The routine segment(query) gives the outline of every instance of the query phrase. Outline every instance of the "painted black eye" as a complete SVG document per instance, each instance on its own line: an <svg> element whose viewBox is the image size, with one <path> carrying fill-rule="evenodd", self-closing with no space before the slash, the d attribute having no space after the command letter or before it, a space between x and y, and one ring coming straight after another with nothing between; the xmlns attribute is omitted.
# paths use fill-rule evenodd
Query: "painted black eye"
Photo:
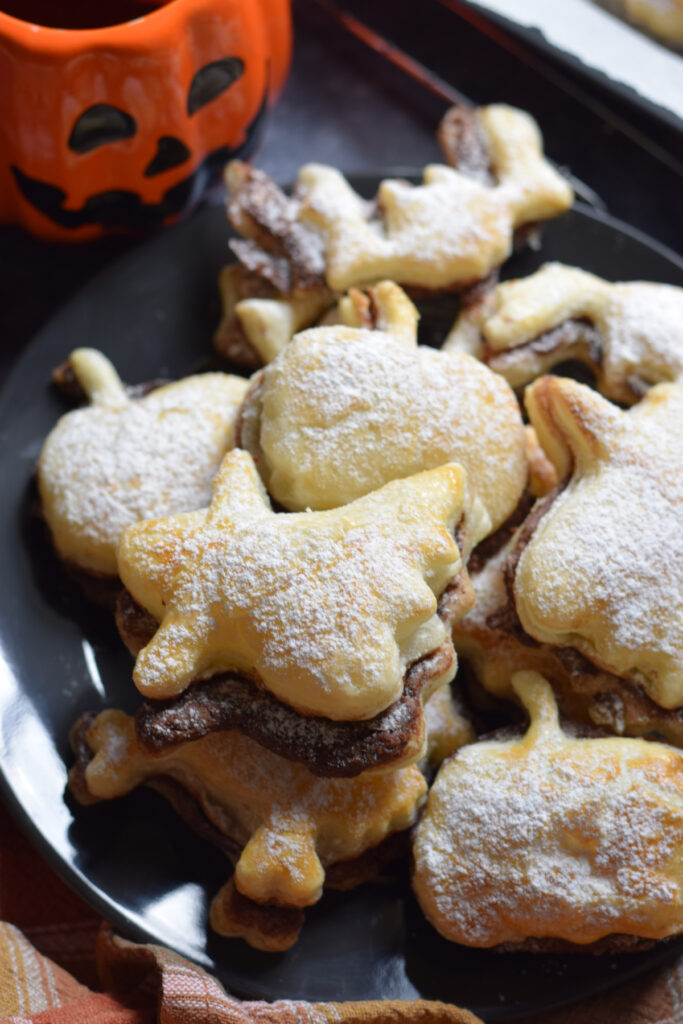
<svg viewBox="0 0 683 1024"><path fill-rule="evenodd" d="M188 115L192 115L219 96L241 77L244 71L244 63L241 59L234 57L226 57L206 65L195 74L189 92L187 104Z"/></svg>
<svg viewBox="0 0 683 1024"><path fill-rule="evenodd" d="M137 124L133 117L121 110L108 104L96 104L85 111L77 120L72 130L68 143L69 147L74 151L80 154L84 154L101 146L107 144L134 136L137 130Z"/></svg>
<svg viewBox="0 0 683 1024"><path fill-rule="evenodd" d="M171 169L185 162L191 155L190 151L182 141L172 136L163 136L158 139L157 152L144 171L144 177L152 177Z"/></svg>

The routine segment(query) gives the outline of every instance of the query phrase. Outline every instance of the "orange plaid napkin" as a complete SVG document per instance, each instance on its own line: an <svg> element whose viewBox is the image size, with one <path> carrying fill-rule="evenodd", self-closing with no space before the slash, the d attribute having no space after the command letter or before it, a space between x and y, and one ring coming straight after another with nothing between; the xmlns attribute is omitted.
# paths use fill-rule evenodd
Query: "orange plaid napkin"
<svg viewBox="0 0 683 1024"><path fill-rule="evenodd" d="M477 1024L477 1017L456 1007L428 1001L309 1004L284 1000L272 1004L234 1000L211 975L166 948L134 944L115 935L107 925L61 882L20 833L4 808L0 808L0 1024L165 1024L435 1024ZM523 1024L683 1024L683 960L611 993L566 1011L527 1019Z"/></svg>

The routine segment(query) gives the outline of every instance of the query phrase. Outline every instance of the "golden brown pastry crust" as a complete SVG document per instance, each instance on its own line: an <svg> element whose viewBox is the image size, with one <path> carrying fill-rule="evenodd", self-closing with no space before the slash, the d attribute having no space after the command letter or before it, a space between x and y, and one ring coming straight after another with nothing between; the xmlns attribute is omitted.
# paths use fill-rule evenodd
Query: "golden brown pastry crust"
<svg viewBox="0 0 683 1024"><path fill-rule="evenodd" d="M507 384L471 357L458 353L448 354L416 345L417 311L399 287L385 281L364 294L355 290L340 302L336 314L339 323L301 332L254 381L240 412L237 428L239 443L252 453L266 487L279 503L290 510L337 508L389 482L452 461L462 464L467 473L468 487L488 513L475 540L499 526L515 509L528 478L526 442L518 404Z"/></svg>
<svg viewBox="0 0 683 1024"><path fill-rule="evenodd" d="M358 196L336 170L312 163L299 172L297 194L301 202L300 222L319 231L323 241L326 281L331 288L339 291L387 278L403 285L436 291L457 289L484 278L511 253L513 231L522 224L555 216L570 207L572 199L571 189L543 158L541 137L536 124L526 113L504 105L492 105L475 111L496 178L493 186L443 164L425 167L421 186L397 180L382 181L373 206Z"/></svg>
<svg viewBox="0 0 683 1024"><path fill-rule="evenodd" d="M268 362L295 331L313 323L336 293L387 278L421 291L459 290L485 278L511 253L515 231L563 212L572 204L572 190L543 157L540 131L528 114L501 104L472 110L455 107L443 120L439 135L449 165L425 167L423 185L415 186L403 181L383 181L374 200L361 200L336 169L310 163L301 169L292 197L286 196L264 173L236 160L226 168L229 220L242 238L231 243L242 269L222 272L223 318L214 340L219 350L233 358Z"/></svg>
<svg viewBox="0 0 683 1024"><path fill-rule="evenodd" d="M510 681L512 674L522 670L534 670L543 675L551 684L560 709L570 720L602 728L614 734L652 739L663 738L674 746L683 747L683 710L667 710L656 704L639 685L598 668L574 647L542 643L525 633L519 621L510 590L510 583L517 557L521 550L518 534L484 563L471 577L476 599L474 609L453 625L453 640L461 665L464 661L479 683L488 693L505 700L516 700Z"/></svg>
<svg viewBox="0 0 683 1024"><path fill-rule="evenodd" d="M476 734L472 723L461 695L450 686L446 686L437 690L425 705L425 720L427 735L426 763L429 769L434 770L459 748L474 741Z"/></svg>
<svg viewBox="0 0 683 1024"><path fill-rule="evenodd" d="M530 727L521 739L481 742L461 749L441 767L414 839L414 890L429 920L445 938L468 945L487 947L533 939L561 939L584 946L614 934L658 939L683 931L683 755L661 744L618 737L578 739L561 730L550 685L535 672L516 673L512 684L530 715Z"/></svg>
<svg viewBox="0 0 683 1024"><path fill-rule="evenodd" d="M606 6L614 12L625 17L635 25L645 29L650 33L671 46L679 48L683 46L683 0L605 0Z"/></svg>
<svg viewBox="0 0 683 1024"><path fill-rule="evenodd" d="M80 349L72 353L69 366L91 403L64 415L44 442L38 466L38 482L43 512L59 556L79 570L114 578L117 574L116 549L123 527L147 518L200 508L210 498L212 478L224 454L233 445L235 416L248 386L243 379L220 373L202 374L159 387L138 400L130 396L108 359L96 350Z"/></svg>
<svg viewBox="0 0 683 1024"><path fill-rule="evenodd" d="M71 790L82 803L119 797L141 784L163 777L181 785L199 806L210 823L238 853L233 882L240 893L257 902L285 907L305 907L320 899L326 866L358 857L393 833L411 826L427 785L417 767L409 767L348 780L318 779L302 767L285 761L235 731L211 736L150 758L138 745L133 720L121 711L106 711L75 726L73 739L79 757L71 775Z"/></svg>
<svg viewBox="0 0 683 1024"><path fill-rule="evenodd" d="M389 706L401 693L406 667L441 646L448 632L438 613L438 597L466 570L453 531L464 515L468 525L477 510L470 504L461 467L452 464L391 483L342 509L285 515L272 512L249 454L236 450L228 454L214 482L214 497L209 509L160 520L149 520L125 531L118 552L120 576L134 598L161 623L153 639L138 655L133 680L144 695L159 699L179 694L192 682L229 669L253 677L278 698L305 713L341 720L371 718Z"/></svg>
<svg viewBox="0 0 683 1024"><path fill-rule="evenodd" d="M683 565L683 387L665 384L653 387L639 404L625 413L583 385L561 378L543 377L526 390L526 405L533 425L560 478L566 481L546 515L539 520L515 567L513 586L515 608L524 631L540 642L576 648L598 668L640 685L651 699L664 708L674 709L683 705Z"/></svg>
<svg viewBox="0 0 683 1024"><path fill-rule="evenodd" d="M414 663L407 670L400 698L385 711L371 719L355 722L337 722L319 717L304 716L246 678L233 673L223 673L203 682L196 682L176 698L166 701L144 701L135 716L138 741L147 753L156 754L215 732L236 729L280 756L303 764L314 774L326 777L354 777L365 771L401 767L423 757L427 738L430 751L435 743L431 736L432 711L427 727L425 703L438 697L440 690L455 673L456 661L451 641L447 640L440 648ZM123 640L136 655L154 634L158 623L131 602L129 595L123 592L117 605L117 621ZM438 747L443 748L448 736L466 734L466 720L453 704L450 720L444 721ZM462 602L462 609L471 607L471 594L442 596L440 603ZM449 621L453 614L442 608L441 613Z"/></svg>
<svg viewBox="0 0 683 1024"><path fill-rule="evenodd" d="M609 399L628 405L638 401L651 385L683 379L683 288L648 282L611 283L580 269L551 262L527 278L507 281L493 288L462 312L443 346L446 351L461 351L479 357L515 387L523 386L564 360L576 359L585 363L595 374L598 389Z"/></svg>
<svg viewBox="0 0 683 1024"><path fill-rule="evenodd" d="M219 290L222 307L222 317L214 336L214 346L221 355L247 369L253 369L271 361L298 331L313 324L333 302L333 294L323 284L318 288L307 288L288 295L279 292L269 281L238 263L224 267L219 277Z"/></svg>

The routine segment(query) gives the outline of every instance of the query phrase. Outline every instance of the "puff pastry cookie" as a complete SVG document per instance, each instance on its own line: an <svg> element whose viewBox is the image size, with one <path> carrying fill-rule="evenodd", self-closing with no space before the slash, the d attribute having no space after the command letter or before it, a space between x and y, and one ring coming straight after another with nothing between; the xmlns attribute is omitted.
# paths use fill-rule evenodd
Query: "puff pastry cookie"
<svg viewBox="0 0 683 1024"><path fill-rule="evenodd" d="M239 262L224 267L219 276L219 290L223 315L214 335L214 346L220 354L243 367L254 368L269 362L277 355L298 331L314 323L333 302L334 294L321 283L315 287L301 288L290 294L282 293L259 275L249 271ZM249 173L256 174L254 169L249 168Z"/></svg>
<svg viewBox="0 0 683 1024"><path fill-rule="evenodd" d="M203 507L210 499L212 479L225 452L233 445L236 413L247 389L246 380L217 372L195 376L157 388L142 399L131 398L108 359L96 350L80 349L72 353L69 365L91 404L64 415L45 441L38 464L38 484L44 514L59 556L76 567L95 574L117 576L116 548L123 528L140 520Z"/></svg>
<svg viewBox="0 0 683 1024"><path fill-rule="evenodd" d="M337 293L388 278L406 286L429 291L458 290L489 275L511 252L516 229L563 213L572 203L572 190L543 157L541 135L535 122L528 114L502 104L471 110L455 107L445 118L438 134L449 165L432 165L424 169L422 185L415 186L401 180L383 180L374 201L363 200L336 169L314 163L302 167L292 197L287 197L264 173L237 161L229 165L225 175L229 193L228 213L231 224L243 237L231 243L241 268L225 270L221 279L223 317L214 340L220 352L253 365L270 360L297 330L312 324Z"/></svg>
<svg viewBox="0 0 683 1024"><path fill-rule="evenodd" d="M505 382L475 360L460 353L448 354L416 345L417 312L398 286L386 281L370 290L367 297L356 291L341 301L337 314L339 325L313 328L299 334L255 380L241 411L237 431L239 443L252 452L267 489L288 510L333 508L348 503L389 482L454 460L465 466L469 487L488 515L474 541L499 526L515 508L528 480L526 441L517 400Z"/></svg>
<svg viewBox="0 0 683 1024"><path fill-rule="evenodd" d="M537 125L526 113L501 104L479 109L477 117L488 146L497 182L492 187L446 165L430 165L423 170L423 184L415 186L403 181L387 179L381 183L373 206L358 196L336 169L309 163L299 171L297 192L301 202L300 221L317 229L323 240L326 284L339 291L388 277L400 284L432 290L456 289L485 277L511 253L513 230L525 223L555 216L570 207L573 195L567 184L543 157L541 137Z"/></svg>
<svg viewBox="0 0 683 1024"><path fill-rule="evenodd" d="M605 729L617 735L664 739L675 746L683 747L683 710L667 710L655 703L639 684L598 668L575 647L538 642L522 629L510 591L516 560L525 543L524 528L515 533L507 544L489 558L477 573L470 564L469 570L476 599L473 609L453 625L453 641L459 659L487 692L505 700L516 700L510 681L513 673L522 670L535 670L542 674L551 684L561 711L573 721Z"/></svg>
<svg viewBox="0 0 683 1024"><path fill-rule="evenodd" d="M541 443L565 484L533 528L515 566L512 589L516 611L524 631L537 641L576 648L598 668L639 684L651 699L664 708L681 707L683 697L683 387L664 383L652 388L640 403L625 413L588 388L568 379L543 377L526 390L526 406Z"/></svg>
<svg viewBox="0 0 683 1024"><path fill-rule="evenodd" d="M476 733L465 709L464 703L449 685L437 690L425 705L425 718L427 733L426 763L429 768L435 769L448 757L461 747L474 741Z"/></svg>
<svg viewBox="0 0 683 1024"><path fill-rule="evenodd" d="M577 268L551 263L527 278L505 282L461 314L444 344L445 351L462 351L479 357L515 387L525 384L565 359L577 359L587 364L596 374L598 389L608 398L630 406L653 384L683 379L683 289L670 285L642 282L612 284Z"/></svg>
<svg viewBox="0 0 683 1024"><path fill-rule="evenodd" d="M683 756L672 748L640 740L616 738L577 738L560 727L551 688L536 672L515 674L512 684L530 716L530 725L522 738L483 741L463 748L440 769L414 840L414 888L422 909L435 928L450 941L481 947L523 943L528 940L559 939L584 946L615 935L660 939L683 931Z"/></svg>
<svg viewBox="0 0 683 1024"><path fill-rule="evenodd" d="M463 559L454 537L455 526L465 514L476 521L476 508L468 499L462 468L451 464L389 484L342 509L285 515L272 512L252 460L246 452L233 450L226 457L215 480L209 509L141 523L125 530L118 551L119 574L131 595L161 624L154 637L138 655L133 678L141 693L158 698L176 696L195 680L228 669L245 673L297 710L334 719L369 719L394 702L401 692L407 666L438 648L446 638L446 627L438 613L437 599L463 571Z"/></svg>
<svg viewBox="0 0 683 1024"><path fill-rule="evenodd" d="M69 778L73 793L82 802L89 803L119 797L141 784L161 778L178 782L200 807L205 817L235 848L234 884L238 892L257 903L286 908L310 907L320 899L328 867L355 859L376 847L391 834L410 828L427 787L421 772L414 767L347 780L323 780L269 752L237 732L224 733L186 744L162 756L151 757L139 748L132 719L120 711L109 710L76 725L73 740L81 755Z"/></svg>

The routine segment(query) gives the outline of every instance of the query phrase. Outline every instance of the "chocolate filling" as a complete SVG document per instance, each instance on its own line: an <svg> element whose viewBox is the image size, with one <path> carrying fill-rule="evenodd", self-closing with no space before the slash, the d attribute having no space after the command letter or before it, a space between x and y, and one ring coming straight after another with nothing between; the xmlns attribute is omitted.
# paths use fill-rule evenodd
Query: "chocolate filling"
<svg viewBox="0 0 683 1024"><path fill-rule="evenodd" d="M145 700L136 713L135 722L139 743L146 751L157 753L212 733L236 728L266 748L289 760L304 764L312 773L324 777L354 777L370 769L386 767L419 754L424 730L423 692L431 681L446 673L456 660L450 637L438 648L412 663L405 673L403 689L398 700L373 718L356 721L336 721L319 716L306 716L268 692L258 681L231 671L191 684L184 692L168 700ZM134 656L150 641L158 628L158 621L134 601L126 589L119 592L116 607L116 623L123 641ZM446 625L472 607L475 593L464 569L450 582L439 598L437 612ZM453 535L462 553L466 532L465 516L457 522Z"/></svg>
<svg viewBox="0 0 683 1024"><path fill-rule="evenodd" d="M508 594L508 604L506 608L490 616L486 623L492 628L500 628L515 635L523 643L528 646L539 646L538 642L528 635L524 630L517 614L514 591L514 581L518 563L521 556L531 539L540 521L549 510L554 501L566 486L567 478L545 496L537 501L519 529L516 541L507 558L504 569L506 590Z"/></svg>
<svg viewBox="0 0 683 1024"><path fill-rule="evenodd" d="M158 753L213 732L236 728L257 742L283 757L303 764L314 774L325 777L354 777L369 769L387 766L409 755L421 738L423 715L422 691L428 682L448 669L456 656L448 642L409 667L401 697L386 710L368 721L341 722L304 716L249 680L233 673L224 673L191 686L178 697L167 701L145 701L136 713L135 724L141 746L152 753Z"/></svg>
<svg viewBox="0 0 683 1024"><path fill-rule="evenodd" d="M590 954L595 955L640 952L650 949L654 946L656 940L646 939L635 935L621 934L615 934L606 936L589 944L578 944L562 939L549 937L541 938L530 937L518 942L508 942L492 947L492 951L498 953L521 952L560 954Z"/></svg>
<svg viewBox="0 0 683 1024"><path fill-rule="evenodd" d="M211 918L213 926L221 935L220 918L227 919L237 934L245 938L248 943L256 948L275 951L284 951L295 942L305 921L305 913L301 908L276 906L269 904L259 904L240 893L231 879L220 891L213 901ZM258 941L254 942L254 935L258 935Z"/></svg>
<svg viewBox="0 0 683 1024"><path fill-rule="evenodd" d="M53 383L64 397L75 404L82 404L88 402L88 398L79 381L74 371L70 360L67 360L53 371L52 378ZM124 390L130 399L135 400L143 398L158 388L174 382L169 378L158 378L135 385L125 386Z"/></svg>
<svg viewBox="0 0 683 1024"><path fill-rule="evenodd" d="M535 338L504 352L493 349L483 338L482 359L485 363L494 365L497 358L510 357L515 353L530 352L541 356L555 354L557 363L565 357L575 358L584 362L590 367L600 367L603 357L603 348L601 335L590 320L582 318L568 320L562 324L539 335Z"/></svg>
<svg viewBox="0 0 683 1024"><path fill-rule="evenodd" d="M576 648L539 642L525 632L517 614L514 597L514 580L519 559L541 520L566 485L566 479L535 505L525 521L504 566L505 584L508 597L506 604L487 617L486 626L492 631L510 635L523 645L548 653L555 659L558 667L556 676L550 679L560 708L573 718L586 717L595 725L608 728L612 733L657 739L661 738L683 748L683 709L666 709L654 702L641 686L631 680L599 668ZM477 566L477 572L483 568L483 564Z"/></svg>
<svg viewBox="0 0 683 1024"><path fill-rule="evenodd" d="M437 137L447 163L457 170L487 186L492 186L496 184L484 132L481 128L475 111L465 106L452 106L444 116L437 131Z"/></svg>
<svg viewBox="0 0 683 1024"><path fill-rule="evenodd" d="M527 485L515 509L496 531L479 543L470 556L467 567L470 575L481 572L487 563L511 538L513 534L530 513L534 500L528 485Z"/></svg>
<svg viewBox="0 0 683 1024"><path fill-rule="evenodd" d="M247 238L231 241L230 245L240 261L250 270L259 274L285 296L296 290L327 288L323 274L311 262L312 233L297 221L298 203L290 198L263 172L245 165L240 165L241 180L228 201L228 218L233 227Z"/></svg>

